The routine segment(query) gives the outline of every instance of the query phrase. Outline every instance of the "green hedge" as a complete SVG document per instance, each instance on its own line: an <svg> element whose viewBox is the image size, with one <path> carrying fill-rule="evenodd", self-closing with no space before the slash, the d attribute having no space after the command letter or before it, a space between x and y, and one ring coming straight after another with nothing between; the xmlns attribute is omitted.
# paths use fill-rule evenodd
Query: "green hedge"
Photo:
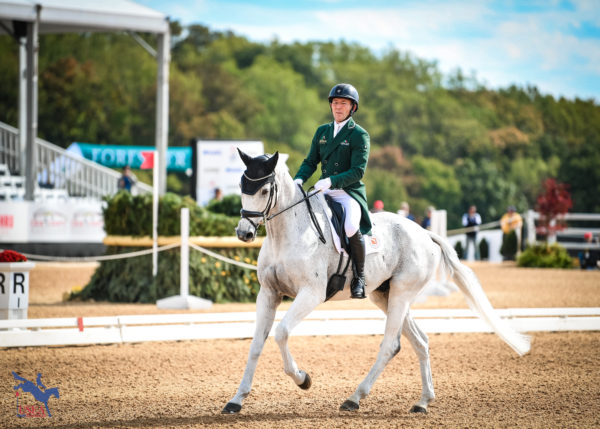
<svg viewBox="0 0 600 429"><path fill-rule="evenodd" d="M71 299L83 299L106 300L114 302L139 302L148 303L164 297L179 294L180 274L180 250L177 248L160 252L157 278L152 277L152 255L102 262L90 281L80 292L71 295ZM256 271L220 261L190 248L189 271L189 282L190 294L209 299L215 302L242 302L255 301L259 288ZM193 199L168 193L160 198L158 234L162 236L180 235L180 209L187 206L190 211L190 236L233 236L240 216L233 217L211 212L198 206ZM104 218L107 235L151 236L152 222L152 197L148 195L133 196L123 190L110 198L105 198ZM227 249L209 249L234 260L256 264L259 248L231 248ZM106 254L117 254L133 252L142 248L109 246Z"/></svg>
<svg viewBox="0 0 600 429"><path fill-rule="evenodd" d="M557 244L550 245L546 243L534 245L528 247L522 252L517 261L517 265L521 267L559 268L573 268L574 264L573 259L569 255L565 248Z"/></svg>
<svg viewBox="0 0 600 429"><path fill-rule="evenodd" d="M180 212L182 207L187 207L190 212L190 236L228 236L235 235L235 229L240 217L233 217L211 212L197 205L191 197L182 197L173 193L168 193L159 199L159 212L158 235L165 236L180 235ZM106 206L103 210L106 234L113 235L152 236L152 195L148 194L134 196L124 190L111 197L105 199Z"/></svg>
<svg viewBox="0 0 600 429"><path fill-rule="evenodd" d="M158 299L179 294L180 286L180 251L176 248L159 253L157 278L152 277L152 255L147 255L133 258L102 262L85 288L80 293L72 294L71 299L93 300L100 301L153 303ZM215 302L250 302L255 301L259 288L255 271L217 260L191 249L189 257L189 294L209 299ZM259 249L255 248L246 248L242 249L211 249L229 258L255 264ZM109 255L140 250L140 248L112 246L109 250Z"/></svg>

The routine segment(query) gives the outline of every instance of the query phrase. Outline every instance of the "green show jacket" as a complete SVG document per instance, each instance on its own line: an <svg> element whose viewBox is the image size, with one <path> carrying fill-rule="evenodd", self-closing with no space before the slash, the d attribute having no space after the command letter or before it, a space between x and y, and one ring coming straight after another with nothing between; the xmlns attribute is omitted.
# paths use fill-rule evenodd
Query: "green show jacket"
<svg viewBox="0 0 600 429"><path fill-rule="evenodd" d="M358 202L361 208L361 215L360 230L362 234L370 234L372 226L369 215L365 184L361 180L366 170L370 148L370 137L366 130L361 127L351 118L333 139L334 124L333 122L319 126L313 138L308 156L303 162L294 178L299 178L306 182L315 171L320 163L322 172L320 179L330 178L332 185L332 189L342 189Z"/></svg>

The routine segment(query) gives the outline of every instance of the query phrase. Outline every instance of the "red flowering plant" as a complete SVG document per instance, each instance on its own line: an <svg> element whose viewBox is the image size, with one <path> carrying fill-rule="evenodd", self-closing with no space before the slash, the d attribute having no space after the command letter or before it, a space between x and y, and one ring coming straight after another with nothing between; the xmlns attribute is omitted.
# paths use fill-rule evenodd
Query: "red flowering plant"
<svg viewBox="0 0 600 429"><path fill-rule="evenodd" d="M22 254L12 250L4 250L4 251L0 253L0 262L23 262L27 261L27 260L26 256Z"/></svg>
<svg viewBox="0 0 600 429"><path fill-rule="evenodd" d="M538 234L549 236L555 235L557 231L564 229L566 226L564 215L571 209L573 205L567 184L559 183L554 178L548 178L544 183L544 187L545 191L537 198L537 203L536 208L540 215L539 223L537 229Z"/></svg>

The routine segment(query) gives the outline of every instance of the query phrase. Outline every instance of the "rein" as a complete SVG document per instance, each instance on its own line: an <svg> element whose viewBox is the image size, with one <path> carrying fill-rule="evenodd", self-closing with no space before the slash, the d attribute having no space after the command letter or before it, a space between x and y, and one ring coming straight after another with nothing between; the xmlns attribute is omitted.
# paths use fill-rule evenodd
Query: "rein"
<svg viewBox="0 0 600 429"><path fill-rule="evenodd" d="M309 199L321 192L320 190L309 194L305 192L301 185L298 185L303 195L303 198L289 206L267 217L267 213L269 212L276 202L278 192L276 183L274 183L271 189L267 205L263 211L250 211L243 209L241 211L241 217L247 219L255 228L259 227L249 217L262 217L265 224L270 220L303 202L306 201L310 217L317 230L321 242L326 243L326 240L319 224L315 216L311 205L310 204ZM256 180L265 179L271 175L258 179L253 179ZM275 193L275 198L272 197Z"/></svg>

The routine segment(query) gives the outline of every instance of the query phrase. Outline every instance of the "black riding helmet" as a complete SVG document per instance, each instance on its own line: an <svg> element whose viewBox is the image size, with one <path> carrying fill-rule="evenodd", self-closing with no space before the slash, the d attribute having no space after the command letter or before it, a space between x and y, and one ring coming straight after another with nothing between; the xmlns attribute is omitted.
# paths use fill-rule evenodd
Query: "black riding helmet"
<svg viewBox="0 0 600 429"><path fill-rule="evenodd" d="M359 96L358 92L351 84L341 83L334 86L330 91L328 99L330 104L334 98L343 98L348 99L352 101L354 105L354 109L351 111L350 115L357 111L359 106Z"/></svg>

